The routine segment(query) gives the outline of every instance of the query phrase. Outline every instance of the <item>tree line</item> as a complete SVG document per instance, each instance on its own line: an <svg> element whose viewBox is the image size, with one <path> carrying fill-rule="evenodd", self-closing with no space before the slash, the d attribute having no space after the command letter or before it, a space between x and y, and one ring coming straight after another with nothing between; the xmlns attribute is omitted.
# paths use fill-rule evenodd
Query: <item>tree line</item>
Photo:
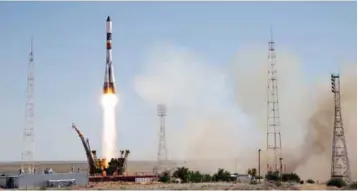
<svg viewBox="0 0 358 191"><path fill-rule="evenodd" d="M210 182L229 181L234 181L233 176L232 178L231 173L223 169L218 169L218 170L214 175L202 173L199 171L192 171L185 167L178 167L171 175L169 171L167 171L163 172L159 177L159 181L164 182L172 182L178 180L183 183L187 183L191 182L195 183L204 182Z"/></svg>
<svg viewBox="0 0 358 191"><path fill-rule="evenodd" d="M212 182L230 182L237 181L237 173L231 174L230 172L223 169L219 168L217 172L211 175L211 174L202 173L197 170L191 170L185 167L178 167L172 174L168 171L163 172L159 177L159 181L164 183L175 182L189 183ZM277 186L281 186L281 182L295 182L301 184L305 183L312 184L317 182L315 180L309 179L305 181L301 180L301 178L295 173L282 173L282 174L278 171L271 171L267 172L264 176L258 176L258 172L255 167L247 170L247 174L249 175L250 180L249 180L251 184L257 184L257 181L262 179L262 180L271 182L275 182ZM339 188L347 186L347 183L342 179L333 178L326 182L327 186L335 186ZM348 189L352 188L356 188L356 182L351 183L353 184L348 185Z"/></svg>

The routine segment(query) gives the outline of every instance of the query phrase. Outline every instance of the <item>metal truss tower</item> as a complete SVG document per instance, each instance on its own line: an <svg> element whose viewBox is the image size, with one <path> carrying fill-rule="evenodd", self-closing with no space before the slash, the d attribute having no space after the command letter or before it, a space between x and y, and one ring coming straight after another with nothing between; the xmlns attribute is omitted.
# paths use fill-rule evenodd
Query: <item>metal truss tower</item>
<svg viewBox="0 0 358 191"><path fill-rule="evenodd" d="M25 123L23 131L23 150L21 156L22 163L21 164L21 168L22 172L28 171L28 173L34 173L34 118L34 67L33 44L33 40L31 37L31 48L28 66L27 87L27 99L25 107Z"/></svg>
<svg viewBox="0 0 358 191"><path fill-rule="evenodd" d="M266 154L267 158L267 171L280 171L282 174L282 161L281 140L280 126L279 109L279 105L277 80L276 60L275 47L275 43L272 37L272 31L270 28L270 40L268 44L268 69L267 102L267 150ZM280 166L280 168L277 167Z"/></svg>
<svg viewBox="0 0 358 191"><path fill-rule="evenodd" d="M159 141L157 159L157 163L158 161L157 168L157 172L163 170L162 168L163 168L165 164L168 159L167 152L166 140L165 125L166 107L165 105L161 104L159 104L157 108L158 110L158 114L160 121L160 126Z"/></svg>
<svg viewBox="0 0 358 191"><path fill-rule="evenodd" d="M331 74L331 91L334 95L334 106L335 110L334 123L333 137L332 146L332 151L331 174L331 178L341 178L349 182L350 180L350 165L348 157L347 148L344 132L343 122L341 110L340 93L340 79L339 75Z"/></svg>

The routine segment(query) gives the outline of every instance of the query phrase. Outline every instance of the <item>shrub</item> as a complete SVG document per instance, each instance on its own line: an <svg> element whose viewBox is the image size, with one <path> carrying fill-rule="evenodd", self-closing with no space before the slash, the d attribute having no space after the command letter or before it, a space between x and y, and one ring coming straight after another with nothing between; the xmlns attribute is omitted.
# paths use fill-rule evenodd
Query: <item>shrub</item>
<svg viewBox="0 0 358 191"><path fill-rule="evenodd" d="M231 178L230 173L231 172L226 171L223 169L218 169L218 172L217 173L213 175L213 180L216 181L230 181Z"/></svg>
<svg viewBox="0 0 358 191"><path fill-rule="evenodd" d="M330 179L327 183L327 186L334 186L339 188L343 187L347 185L345 181L343 179L339 178L334 178Z"/></svg>
<svg viewBox="0 0 358 191"><path fill-rule="evenodd" d="M278 171L272 172L273 171L269 171L265 176L265 179L269 181L276 181L280 180L280 176Z"/></svg>
<svg viewBox="0 0 358 191"><path fill-rule="evenodd" d="M304 184L304 181L302 180L301 179L300 184Z"/></svg>
<svg viewBox="0 0 358 191"><path fill-rule="evenodd" d="M190 171L189 174L189 181L192 182L197 183L202 182L203 177L199 171L194 171L196 172Z"/></svg>
<svg viewBox="0 0 358 191"><path fill-rule="evenodd" d="M202 178L203 182L211 182L212 180L212 176L209 174L204 174L203 176L203 180Z"/></svg>
<svg viewBox="0 0 358 191"><path fill-rule="evenodd" d="M175 178L179 178L181 179L183 183L187 183L189 180L190 173L189 169L184 167L181 167L177 169L173 174L173 175Z"/></svg>
<svg viewBox="0 0 358 191"><path fill-rule="evenodd" d="M315 183L315 181L311 179L308 179L306 182L306 183L313 184Z"/></svg>
<svg viewBox="0 0 358 191"><path fill-rule="evenodd" d="M287 182L285 181L290 181L299 183L301 180L299 176L295 173L284 173L286 174L282 174L282 181Z"/></svg>
<svg viewBox="0 0 358 191"><path fill-rule="evenodd" d="M167 171L164 172L160 175L159 180L161 182L167 183L170 182L170 173Z"/></svg>

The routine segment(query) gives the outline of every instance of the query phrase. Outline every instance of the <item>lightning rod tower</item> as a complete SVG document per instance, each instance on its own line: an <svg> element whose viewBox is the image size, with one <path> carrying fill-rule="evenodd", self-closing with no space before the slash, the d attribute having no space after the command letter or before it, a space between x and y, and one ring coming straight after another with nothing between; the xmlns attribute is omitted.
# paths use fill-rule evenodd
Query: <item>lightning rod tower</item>
<svg viewBox="0 0 358 191"><path fill-rule="evenodd" d="M28 173L33 173L34 171L34 67L33 44L33 38L31 38L31 49L29 57L28 69L27 84L27 98L25 108L25 122L23 132L23 150L21 156L22 163L21 164L21 168L22 172L28 171Z"/></svg>
<svg viewBox="0 0 358 191"><path fill-rule="evenodd" d="M267 171L280 171L282 174L282 160L281 141L280 122L279 109L278 88L277 81L278 81L277 77L276 60L275 47L275 43L272 36L272 28L270 28L270 40L268 43L268 67L267 102L267 154L266 152L267 160ZM280 168L277 167L280 166Z"/></svg>
<svg viewBox="0 0 358 191"><path fill-rule="evenodd" d="M334 106L335 110L334 119L333 138L332 145L332 151L331 174L331 178L341 178L346 181L350 182L350 165L347 152L347 147L344 132L343 122L341 110L340 93L340 79L339 75L331 74L331 91L334 95Z"/></svg>
<svg viewBox="0 0 358 191"><path fill-rule="evenodd" d="M157 167L157 172L162 170L164 164L167 160L168 159L167 152L166 140L165 125L166 107L164 104L159 104L157 108L158 110L158 114L160 122L159 142L158 148L157 161L158 162Z"/></svg>

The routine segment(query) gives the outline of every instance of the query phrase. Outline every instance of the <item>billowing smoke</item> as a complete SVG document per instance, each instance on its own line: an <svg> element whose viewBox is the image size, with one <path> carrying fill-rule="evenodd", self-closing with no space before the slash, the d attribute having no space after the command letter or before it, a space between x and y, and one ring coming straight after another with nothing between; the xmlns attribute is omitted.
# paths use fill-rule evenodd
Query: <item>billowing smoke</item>
<svg viewBox="0 0 358 191"><path fill-rule="evenodd" d="M334 108L333 95L330 91L330 74L328 73L323 76L310 77L302 72L301 68L302 64L297 57L282 50L277 51L278 84L280 116L284 158L285 159L288 171L294 171L300 174L302 178L313 178L322 180L326 180L330 176L331 154L333 127ZM238 53L234 61L236 68L234 74L236 78L236 82L237 98L238 104L253 120L257 128L262 130L263 136L266 126L266 108L267 66L267 58L264 47L243 51ZM353 178L356 176L356 110L356 66L354 63L349 65L342 65L341 77L342 105L343 118Z"/></svg>
<svg viewBox="0 0 358 191"><path fill-rule="evenodd" d="M235 161L235 157L246 158L244 152L251 152L256 153L252 147L256 144L245 144L250 141L260 141L255 135L258 134L255 129L251 130L247 121L246 117L238 108L235 104L233 84L231 84L226 71L216 67L209 62L204 61L187 49L180 47L167 46L163 45L156 48L149 54L148 61L143 69L142 73L135 78L135 88L140 96L151 104L154 113L156 104L163 103L167 105L168 114L167 119L167 139L170 158L175 159L183 159L188 161L187 165L193 167L215 172L220 166L232 171L236 170ZM204 160L216 161L203 166L198 166L195 161L202 161ZM153 124L153 128L159 125ZM243 167L245 173L247 169Z"/></svg>
<svg viewBox="0 0 358 191"><path fill-rule="evenodd" d="M291 160L291 168L301 174L308 176L313 176L321 178L328 178L330 174L330 168L331 163L332 143L333 130L334 120L333 122L334 110L333 93L329 92L330 88L330 84L326 83L323 88L319 87L317 96L320 98L313 106L314 111L309 120L308 130L305 139L305 143L302 148L300 156L297 160ZM357 149L356 145L357 141L357 133L356 129L357 125L357 102L356 65L354 64L344 66L341 75L341 103L343 119L343 123L348 150L348 154L353 178L356 179L357 159ZM330 79L328 74L326 81L326 82Z"/></svg>
<svg viewBox="0 0 358 191"><path fill-rule="evenodd" d="M220 67L228 64L211 63L203 60L191 51L182 47L164 46L159 46L150 53L142 71L133 81L138 94L149 103L155 112L156 104L163 103L168 106L167 129L167 138L170 159L183 159L188 161L188 166L212 172L221 167L231 171L246 172L248 168L257 167L257 148L263 149L262 161L265 162L266 134L267 55L267 47L256 47L237 52L228 68ZM333 95L330 91L330 74L317 78L307 78L301 69L302 64L298 58L288 52L281 50L277 52L278 78L281 127L284 157L288 170L296 171L304 178L326 179L329 175L333 114ZM352 169L356 166L356 132L356 103L355 98L356 82L342 70L342 106ZM314 84L320 79L327 85L323 87ZM350 67L347 71L356 73Z"/></svg>

